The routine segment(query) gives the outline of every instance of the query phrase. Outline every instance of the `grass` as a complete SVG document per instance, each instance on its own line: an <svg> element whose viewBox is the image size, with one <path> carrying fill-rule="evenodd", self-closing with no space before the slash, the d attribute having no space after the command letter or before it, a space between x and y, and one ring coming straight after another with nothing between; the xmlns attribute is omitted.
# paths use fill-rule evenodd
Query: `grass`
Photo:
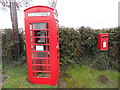
<svg viewBox="0 0 120 90"><path fill-rule="evenodd" d="M102 71L95 69L89 68L91 67L83 66L76 66L74 67L70 67L68 68L67 73L69 75L69 79L68 77L61 77L61 81L62 79L65 83L66 81L66 87L71 88L118 88L118 78L120 79L118 76L118 72L114 71L112 71L106 70ZM108 82L106 83L100 83L102 82L98 81L98 77L101 75L103 75L107 77L108 78Z"/></svg>
<svg viewBox="0 0 120 90"><path fill-rule="evenodd" d="M25 65L21 65L23 66L18 66L14 68L10 68L5 71L8 76L8 78L4 81L3 88L113 88L118 88L118 72L114 71L110 71L108 70L104 71L100 71L96 69L93 69L89 67L85 66L77 66L77 65L74 67L70 66L66 72L61 74L59 81L59 83L58 87L57 86L41 85L37 85L29 83L27 79L27 66ZM105 75L107 77L109 81L106 83L102 83L99 81L98 80L98 76L101 75Z"/></svg>
<svg viewBox="0 0 120 90"><path fill-rule="evenodd" d="M8 77L3 84L3 88L55 88L56 86L42 85L37 85L29 83L27 77L27 66L25 65L21 66L18 66L14 68L10 69L12 68L6 70L6 75L7 73Z"/></svg>

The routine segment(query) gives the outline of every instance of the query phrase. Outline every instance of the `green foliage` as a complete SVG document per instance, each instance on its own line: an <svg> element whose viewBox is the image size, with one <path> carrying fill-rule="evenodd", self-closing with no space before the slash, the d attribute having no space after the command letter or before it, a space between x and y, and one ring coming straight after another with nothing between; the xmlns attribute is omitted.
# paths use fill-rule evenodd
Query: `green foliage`
<svg viewBox="0 0 120 90"><path fill-rule="evenodd" d="M80 29L76 29L72 28L61 27L60 30L60 63L63 68L69 65L79 64L80 65L87 65L101 70L108 69L120 70L119 67L119 63L120 56L117 54L120 53L120 28L105 29L99 30L93 30L95 29L81 27ZM2 34L2 51L3 49L2 58L3 64L5 67L8 66L15 66L22 63L24 60L25 62L25 45L24 41L23 36L22 34L19 34L19 42L20 48L21 60L17 61L13 60L13 48L15 43L17 43L17 42L13 40L12 30L8 29L6 29ZM109 50L107 51L101 51L97 49L97 37L98 33L109 33Z"/></svg>
<svg viewBox="0 0 120 90"><path fill-rule="evenodd" d="M11 30L9 29L5 30L4 31L2 34L2 55L3 63L8 61L9 62L12 58L13 60L13 55L12 46L13 46L15 42L14 42L13 38L10 37L13 37L12 34Z"/></svg>
<svg viewBox="0 0 120 90"><path fill-rule="evenodd" d="M3 67L6 68L10 66L15 66L22 63L25 59L25 55L24 44L25 46L24 40L22 34L22 33L17 34L20 36L18 36L19 40L19 42L16 42L13 38L13 33L11 29L5 29L2 33L2 59ZM19 49L21 57L20 60L14 60L14 51L13 53L14 45L17 43L19 43L19 47L20 45Z"/></svg>
<svg viewBox="0 0 120 90"><path fill-rule="evenodd" d="M60 59L61 63L60 63L62 67L66 66L67 65L72 64L72 65L76 63L82 65L87 65L101 70L106 69L110 69L119 70L118 62L118 58L120 58L118 54L119 52L120 44L119 39L120 41L120 30L119 28L115 28L106 30L105 29L101 30L94 30L90 28L81 28L77 30L73 29L74 28L69 28L61 27L60 30ZM98 33L109 33L109 50L107 51L101 51L97 49L97 37Z"/></svg>

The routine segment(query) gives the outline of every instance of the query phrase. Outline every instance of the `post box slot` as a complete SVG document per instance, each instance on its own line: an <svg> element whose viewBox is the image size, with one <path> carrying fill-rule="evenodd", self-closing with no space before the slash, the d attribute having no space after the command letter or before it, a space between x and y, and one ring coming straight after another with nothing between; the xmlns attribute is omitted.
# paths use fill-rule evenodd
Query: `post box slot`
<svg viewBox="0 0 120 90"><path fill-rule="evenodd" d="M102 38L108 38L108 36L102 36Z"/></svg>

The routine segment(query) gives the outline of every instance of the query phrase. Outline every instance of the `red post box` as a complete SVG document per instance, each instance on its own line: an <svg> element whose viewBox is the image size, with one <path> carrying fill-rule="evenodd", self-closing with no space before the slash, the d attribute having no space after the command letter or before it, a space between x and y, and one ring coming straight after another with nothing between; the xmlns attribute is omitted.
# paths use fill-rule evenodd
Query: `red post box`
<svg viewBox="0 0 120 90"><path fill-rule="evenodd" d="M108 33L102 33L98 34L98 49L101 50L108 50Z"/></svg>
<svg viewBox="0 0 120 90"><path fill-rule="evenodd" d="M53 8L45 6L35 6L28 8L25 11L24 9L25 15L25 25L26 43L26 52L27 56L28 72L28 78L31 83L38 84L56 85L58 84L59 72L59 31L58 26L59 28L58 22L55 17L57 14Z"/></svg>

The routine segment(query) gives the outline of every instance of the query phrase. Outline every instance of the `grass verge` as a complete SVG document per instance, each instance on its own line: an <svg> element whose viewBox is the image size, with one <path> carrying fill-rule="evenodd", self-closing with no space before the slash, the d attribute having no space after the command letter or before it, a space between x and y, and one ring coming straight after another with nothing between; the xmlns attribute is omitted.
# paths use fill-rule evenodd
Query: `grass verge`
<svg viewBox="0 0 120 90"><path fill-rule="evenodd" d="M120 75L117 71L112 71L106 70L102 71L95 69L85 66L77 66L77 65L73 67L74 66L70 66L66 71L67 72L61 73L59 81L59 83L58 87L57 86L41 85L37 85L29 83L27 77L27 66L25 65L21 65L23 66L19 66L12 68L8 68L10 69L5 70L5 72L8 76L8 78L4 81L3 88L113 88L118 88L118 79L120 79L120 77L118 77L118 73ZM104 83L100 82L98 79L98 78L100 75L104 75L108 80ZM103 79L104 81L104 78Z"/></svg>
<svg viewBox="0 0 120 90"><path fill-rule="evenodd" d="M27 65L21 65L23 66L18 66L14 68L10 69L12 68L6 70L5 72L8 76L8 77L4 82L2 88L55 88L56 86L43 85L39 85L31 84L32 83L28 82L27 75Z"/></svg>
<svg viewBox="0 0 120 90"><path fill-rule="evenodd" d="M120 75L120 73L119 73L116 71L112 71L106 70L102 71L95 69L85 66L74 66L76 67L70 66L67 71L66 73L69 75L67 77L63 75L63 76L60 77L61 81L64 81L65 85L64 83L64 89L65 87L70 88L118 88L118 81L120 78L118 75ZM103 79L101 80L103 81L99 81L99 78ZM104 78L102 77L99 76L104 76ZM107 77L107 81L106 79Z"/></svg>

